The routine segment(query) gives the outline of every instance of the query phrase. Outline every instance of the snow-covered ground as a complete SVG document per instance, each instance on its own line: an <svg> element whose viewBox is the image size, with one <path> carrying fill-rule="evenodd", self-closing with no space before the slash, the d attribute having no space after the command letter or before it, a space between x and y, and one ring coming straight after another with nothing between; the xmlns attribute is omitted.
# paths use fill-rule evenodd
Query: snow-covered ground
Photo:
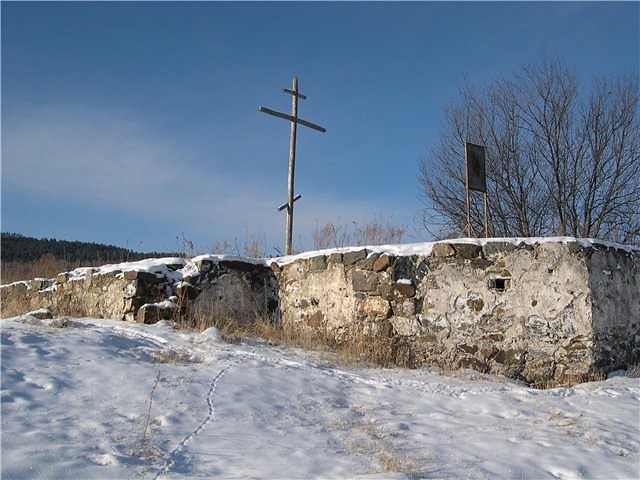
<svg viewBox="0 0 640 480"><path fill-rule="evenodd" d="M420 478L505 479L578 478L629 479L640 477L640 379L617 375L605 381L541 391L505 379L466 372L452 378L425 369L413 370L344 367L335 363L330 356L248 340L236 345L221 342L213 328L200 334L174 330L165 322L147 326L110 320L59 318L47 321L25 316L1 321L1 471L2 479L247 478L284 479L331 478Z"/></svg>

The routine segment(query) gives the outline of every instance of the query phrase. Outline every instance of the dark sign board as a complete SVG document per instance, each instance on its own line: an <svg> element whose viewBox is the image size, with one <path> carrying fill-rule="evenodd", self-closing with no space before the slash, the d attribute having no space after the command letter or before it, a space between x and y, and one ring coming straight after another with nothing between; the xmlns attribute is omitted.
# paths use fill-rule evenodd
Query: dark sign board
<svg viewBox="0 0 640 480"><path fill-rule="evenodd" d="M486 192L485 158L485 147L466 142L465 143L465 157L467 173L467 189Z"/></svg>

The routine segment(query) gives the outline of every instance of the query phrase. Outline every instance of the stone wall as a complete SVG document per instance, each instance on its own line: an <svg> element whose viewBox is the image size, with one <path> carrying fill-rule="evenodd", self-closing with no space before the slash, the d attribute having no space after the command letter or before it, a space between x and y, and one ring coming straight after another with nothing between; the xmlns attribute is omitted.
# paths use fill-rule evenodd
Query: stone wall
<svg viewBox="0 0 640 480"><path fill-rule="evenodd" d="M53 280L35 280L0 287L3 316L17 315L45 306L58 315L94 316L147 322L201 314L247 321L267 316L294 328L316 330L340 343L358 338L391 340L409 366L437 365L444 369L471 368L479 371L506 375L535 385L570 384L640 362L640 250L565 238L541 241L525 240L454 241L400 246L336 250L263 261L206 255L189 261L182 259L163 259L68 272Z"/></svg>
<svg viewBox="0 0 640 480"><path fill-rule="evenodd" d="M238 319L254 319L258 316L273 316L278 314L277 282L270 269L261 262L217 256L202 256L189 261L178 258L169 258L105 266L101 268L84 268L61 274L54 280L37 279L0 286L0 297L3 317L23 314L31 310L47 308L57 315L88 316L152 323L162 319L175 319L184 315L210 314Z"/></svg>
<svg viewBox="0 0 640 480"><path fill-rule="evenodd" d="M207 256L195 261L196 271L187 275L177 289L178 296L183 312L198 316L203 314L218 317L224 317L242 322L253 321L267 317L275 319L279 318L278 280L273 276L271 269L261 262L250 261L246 259L221 260L215 256Z"/></svg>
<svg viewBox="0 0 640 480"><path fill-rule="evenodd" d="M113 274L94 275L92 269L87 269L85 277L69 282L67 274L60 274L56 280L38 279L1 286L0 291L3 317L22 314L31 310L46 308L61 315L80 316L92 316L104 318L127 319L133 319L130 313L135 307L135 297L127 295L133 282Z"/></svg>
<svg viewBox="0 0 640 480"><path fill-rule="evenodd" d="M349 341L355 336L367 335L374 343L376 336L389 336L397 340L414 366L436 364L445 369L467 368L504 375L538 385L575 383L640 361L640 252L589 243L585 246L577 241L536 243L493 241L481 245L473 243L435 243L429 251L418 254L401 255L363 249L342 254L335 252L286 264L275 270L279 281L282 321L300 328L322 328L338 341Z"/></svg>

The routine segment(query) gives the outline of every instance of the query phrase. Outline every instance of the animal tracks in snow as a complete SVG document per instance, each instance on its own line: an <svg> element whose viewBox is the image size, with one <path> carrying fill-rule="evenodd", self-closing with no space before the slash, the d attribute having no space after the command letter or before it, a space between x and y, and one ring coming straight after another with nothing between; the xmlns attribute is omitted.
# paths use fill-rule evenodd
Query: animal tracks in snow
<svg viewBox="0 0 640 480"><path fill-rule="evenodd" d="M181 453L190 442L196 437L213 421L215 414L215 406L214 399L218 383L226 373L241 362L244 358L239 358L219 371L219 372L212 380L206 396L206 400L208 408L208 413L204 420L200 423L194 431L190 433L182 439L174 450L170 454L163 467L159 470L154 479L158 479L171 471L174 467L179 466L180 460L184 457Z"/></svg>
<svg viewBox="0 0 640 480"><path fill-rule="evenodd" d="M639 379L620 376L567 388L533 390L516 382L464 371L454 378L429 371L344 366L321 354L249 341L240 345L223 343L215 330L199 334L171 329L168 323L148 325L98 319L60 320L55 329L47 320L2 319L1 339L2 477L23 480L30 478L145 478L163 479L220 478L230 479L259 478L413 478L416 471L424 477L452 477L510 478L577 477L638 478L638 402L640 390ZM131 442L138 442L140 422L149 426L150 453L138 457L130 454ZM150 395L145 386L160 370L161 383Z"/></svg>

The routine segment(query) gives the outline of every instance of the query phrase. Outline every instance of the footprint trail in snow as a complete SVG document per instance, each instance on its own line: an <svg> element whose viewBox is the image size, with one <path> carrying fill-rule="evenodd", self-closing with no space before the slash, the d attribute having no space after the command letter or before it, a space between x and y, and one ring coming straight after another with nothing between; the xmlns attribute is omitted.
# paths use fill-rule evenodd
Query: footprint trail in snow
<svg viewBox="0 0 640 480"><path fill-rule="evenodd" d="M231 369L241 362L242 357L224 368L215 376L211 382L210 387L207 393L206 398L208 409L208 413L206 417L193 432L189 433L177 446L170 454L164 465L158 472L154 478L156 480L162 478L162 476L170 472L172 468L178 465L180 459L185 458L181 454L185 447L209 425L213 421L215 414L215 410L214 397L216 393L216 388L221 378Z"/></svg>

